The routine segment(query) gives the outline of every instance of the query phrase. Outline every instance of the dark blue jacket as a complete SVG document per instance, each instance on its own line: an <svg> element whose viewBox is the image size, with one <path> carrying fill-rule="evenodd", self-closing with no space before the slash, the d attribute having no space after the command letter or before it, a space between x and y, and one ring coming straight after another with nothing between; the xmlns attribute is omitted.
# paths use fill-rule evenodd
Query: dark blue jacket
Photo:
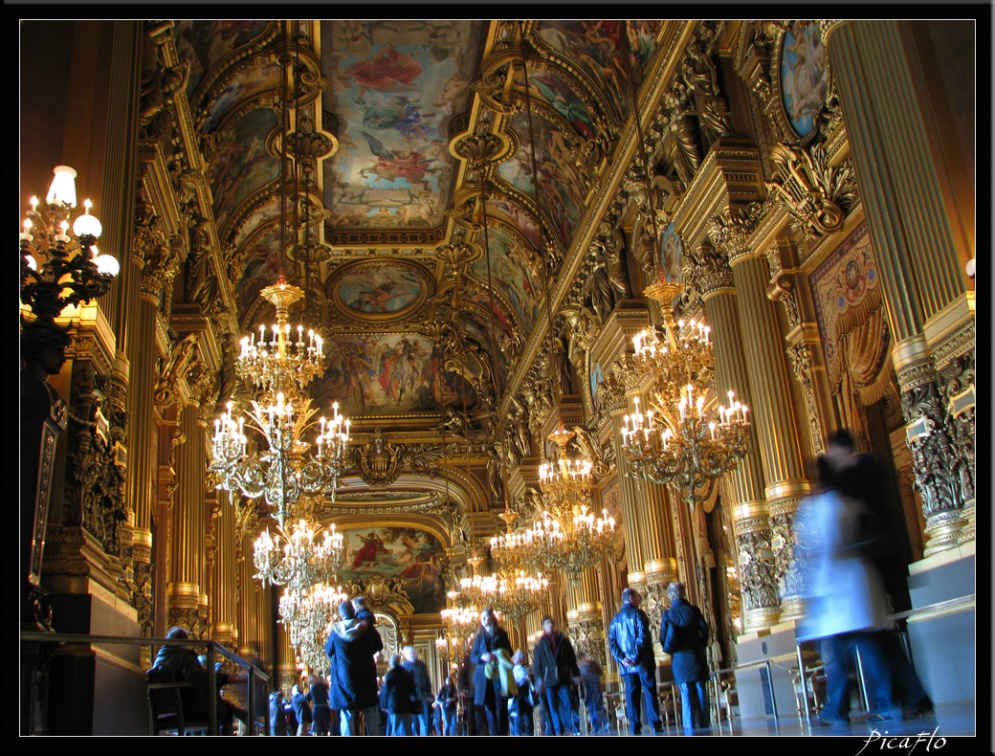
<svg viewBox="0 0 995 756"><path fill-rule="evenodd" d="M676 599L670 608L663 613L661 622L660 641L664 651L671 654L674 679L678 684L708 680L708 669L705 645L708 641L709 629L700 610L695 606L683 599Z"/></svg>
<svg viewBox="0 0 995 756"><path fill-rule="evenodd" d="M375 654L383 649L381 637L373 625L360 632L350 631L348 623L336 622L325 649L331 661L331 676L330 699L331 708L338 710L355 710L378 706L378 696Z"/></svg>

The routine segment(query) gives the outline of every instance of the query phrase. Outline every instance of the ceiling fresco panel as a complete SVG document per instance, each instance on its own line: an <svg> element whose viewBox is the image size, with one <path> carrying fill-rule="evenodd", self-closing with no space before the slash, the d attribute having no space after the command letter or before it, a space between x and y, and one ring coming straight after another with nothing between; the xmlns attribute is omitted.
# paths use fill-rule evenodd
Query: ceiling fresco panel
<svg viewBox="0 0 995 756"><path fill-rule="evenodd" d="M626 82L631 78L637 89L642 82L645 67L656 48L656 37L661 27L662 21L644 20L623 22L617 20L537 21L537 38L552 50L578 66L610 109L613 118L620 121L630 113L631 96ZM632 50L628 72L619 51L627 47Z"/></svg>
<svg viewBox="0 0 995 756"><path fill-rule="evenodd" d="M232 20L208 22L201 21L181 20L176 22L176 45L179 57L189 68L187 84L187 95L193 103L195 94L209 72L224 58L235 50L260 37L271 22L262 20Z"/></svg>
<svg viewBox="0 0 995 756"><path fill-rule="evenodd" d="M226 230L226 224L233 219L235 210L242 201L279 176L279 160L267 153L265 143L270 132L277 127L278 119L276 113L269 109L256 109L241 119L224 139L218 141L212 153L208 173L208 179L212 190L216 223L223 237Z"/></svg>
<svg viewBox="0 0 995 756"><path fill-rule="evenodd" d="M557 240L562 248L568 246L586 194L585 182L574 162L570 149L570 138L548 121L534 113L530 122L536 136L535 154L541 209L548 214L558 236ZM536 195L532 175L532 159L530 143L530 127L528 114L518 114L511 119L510 127L518 136L520 148L512 158L499 166L498 173L502 179L531 199Z"/></svg>
<svg viewBox="0 0 995 756"><path fill-rule="evenodd" d="M477 399L474 390L458 375L442 370L440 356L432 340L416 333L334 335L326 341L327 368L316 389L318 404L323 407L337 400L345 414L356 419L366 415L392 415L412 413L436 413L446 408L461 406L466 396L468 409L476 405Z"/></svg>
<svg viewBox="0 0 995 756"><path fill-rule="evenodd" d="M333 84L333 90L325 95L324 109L332 113L338 128L339 152L325 163L324 199L326 207L333 209L330 225L335 229L430 228L442 225L458 165L448 150L450 120L467 108L479 52L482 23L443 20L341 21L322 22L322 72Z"/></svg>
<svg viewBox="0 0 995 756"><path fill-rule="evenodd" d="M472 269L474 274L484 280L488 280L501 291L512 305L519 320L527 329L537 318L539 295L535 279L526 260L532 257L532 252L525 249L522 241L500 224L495 224L488 229L489 265L486 257L479 259L473 263Z"/></svg>
<svg viewBox="0 0 995 756"><path fill-rule="evenodd" d="M378 527L344 530L345 566L338 574L339 580L345 583L356 581L364 582L376 574L391 580L396 579L407 596L416 614L437 612L446 606L446 596L442 573L443 546L433 534L413 528L395 527Z"/></svg>

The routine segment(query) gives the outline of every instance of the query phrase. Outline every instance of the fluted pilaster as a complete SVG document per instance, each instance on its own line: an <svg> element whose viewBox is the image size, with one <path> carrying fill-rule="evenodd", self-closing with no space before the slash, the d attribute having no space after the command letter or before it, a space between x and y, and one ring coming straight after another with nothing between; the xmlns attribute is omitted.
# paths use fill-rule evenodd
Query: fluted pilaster
<svg viewBox="0 0 995 756"><path fill-rule="evenodd" d="M965 292L963 266L972 256L974 205L959 207L950 191L948 158L938 146L940 130L954 125L940 122L932 112L927 120L922 109L924 83L917 74L923 61L915 60L913 36L902 21L850 21L833 24L826 37L833 74L838 85L848 134L861 187L861 195L887 300L890 322L897 342L921 332L925 322Z"/></svg>
<svg viewBox="0 0 995 756"><path fill-rule="evenodd" d="M931 97L946 96L925 72L940 63L917 29L902 21L836 22L826 32L832 70L837 81L867 217L895 344L892 355L902 396L902 410L927 524L926 555L957 545L965 517L959 510L973 502L973 444L956 442L961 435L936 372L946 366L946 353L973 348L974 298L963 265L975 256L973 184L962 169L974 157L944 136L957 126L945 111L928 108ZM973 414L973 394L962 402ZM964 333L970 333L970 344L960 344ZM967 381L973 390L973 371Z"/></svg>
<svg viewBox="0 0 995 756"><path fill-rule="evenodd" d="M204 427L198 422L196 407L186 405L180 413L180 428L184 441L179 447L177 455L176 488L171 510L170 545L170 586L168 593L170 617L174 616L174 608L195 624L199 634L206 631L197 615L201 590L206 586L205 559L205 532L207 524L205 497L206 458L204 446Z"/></svg>
<svg viewBox="0 0 995 756"><path fill-rule="evenodd" d="M611 420L613 427L612 442L614 443L618 468L621 516L625 539L626 557L630 572L640 570L644 560L641 538L639 532L646 520L640 484L631 474L623 449L621 439L622 420L625 411L624 406L611 414Z"/></svg>
<svg viewBox="0 0 995 756"><path fill-rule="evenodd" d="M760 407L752 394L741 332L737 296L732 286L732 275L726 263L717 261L713 267L727 270L726 277L716 274L708 277L715 285L704 285L703 300L708 320L711 326L716 357L716 390L721 398L731 389L742 402L751 408L755 420L751 425L748 453L724 479L727 491L731 498L729 510L734 529L740 578L743 629L748 631L761 629L776 623L779 613L777 594L773 587L776 572L773 560L764 557L772 553L769 548L772 533L767 515L764 470L759 450L756 420Z"/></svg>

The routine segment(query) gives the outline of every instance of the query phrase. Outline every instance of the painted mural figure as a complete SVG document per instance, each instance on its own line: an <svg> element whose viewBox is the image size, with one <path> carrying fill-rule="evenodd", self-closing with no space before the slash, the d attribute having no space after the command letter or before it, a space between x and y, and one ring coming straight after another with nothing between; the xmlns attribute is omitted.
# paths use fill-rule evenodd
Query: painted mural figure
<svg viewBox="0 0 995 756"><path fill-rule="evenodd" d="M364 543L357 551L353 560L352 569L356 569L366 562L375 562L378 554L390 554L384 543L384 542L375 531L372 531L365 537L357 533L357 537Z"/></svg>
<svg viewBox="0 0 995 756"><path fill-rule="evenodd" d="M354 100L358 103L362 103L363 98L368 89L380 91L400 91L414 86L414 80L422 71L421 66L412 58L396 50L393 45L388 45L366 60L354 63L342 72L346 75L352 77L360 88Z"/></svg>
<svg viewBox="0 0 995 756"><path fill-rule="evenodd" d="M413 185L420 182L426 191L432 189L425 175L430 173L435 174L438 170L430 165L434 162L438 162L438 158L429 158L415 150L390 150L377 138L363 131L371 151L376 158L376 163L372 166L362 169L359 174L365 178L371 173L387 181L392 182L403 178Z"/></svg>

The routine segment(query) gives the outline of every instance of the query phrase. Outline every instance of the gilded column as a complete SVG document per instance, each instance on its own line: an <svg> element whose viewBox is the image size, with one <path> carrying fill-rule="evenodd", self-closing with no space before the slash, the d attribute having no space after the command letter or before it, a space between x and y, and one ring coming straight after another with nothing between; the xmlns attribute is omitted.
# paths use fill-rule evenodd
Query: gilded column
<svg viewBox="0 0 995 756"><path fill-rule="evenodd" d="M773 536L764 489L764 476L757 438L756 422L751 424L748 452L733 471L724 478L727 495L731 497L729 509L734 530L738 562L744 631L753 631L771 626L777 622L780 611L777 592L776 571L770 546ZM699 256L702 263L696 267L695 283L700 290L712 333L716 359L716 390L721 398L730 390L757 415L758 406L751 392L740 326L739 312L732 271L726 258L710 249Z"/></svg>
<svg viewBox="0 0 995 756"><path fill-rule="evenodd" d="M578 582L568 594L568 609L566 619L570 632L570 636L578 658L589 657L595 659L604 667L606 663L606 633L602 617L600 567L592 567L583 571Z"/></svg>
<svg viewBox="0 0 995 756"><path fill-rule="evenodd" d="M167 587L167 599L170 625L183 624L197 637L205 637L208 631L200 617L200 598L206 583L204 564L207 516L204 491L206 471L206 456L204 444L204 429L198 421L196 407L188 404L180 412L179 426L183 441L178 450L176 487L170 514L170 575Z"/></svg>
<svg viewBox="0 0 995 756"><path fill-rule="evenodd" d="M626 389L625 380L633 374L626 368L628 361L624 359L618 369L619 375L614 371L607 376L601 388L605 395L605 409L611 418L619 484L621 516L629 576L629 585L635 587L633 581L640 584L640 592L645 591L645 576L642 570L644 559L639 530L645 526L647 520L642 502L640 487L638 481L631 475L621 442L621 433L624 415L628 412L628 403L629 393Z"/></svg>
<svg viewBox="0 0 995 756"><path fill-rule="evenodd" d="M951 117L929 107L931 98L946 97L935 78L923 75L940 65L921 25L898 21L848 22L829 23L823 32L844 110L844 118L857 170L869 230L874 246L895 345L892 355L900 389L902 409L926 522L927 555L955 546L974 498L974 425L974 372L950 366L974 362L974 300L963 267L974 255L974 188L963 169L973 158L944 137L957 126Z"/></svg>
<svg viewBox="0 0 995 756"><path fill-rule="evenodd" d="M778 329L774 305L766 295L769 276L767 263L763 258L740 256L731 259L740 310L740 322L750 324L743 338L754 410L754 425L757 431L766 482L765 496L770 518L772 538L770 546L773 556L777 592L783 594L785 577L791 570L793 521L800 502L811 490L805 471L787 368L784 358L784 341ZM799 616L801 605L794 601L790 607L782 607L782 615Z"/></svg>
<svg viewBox="0 0 995 756"><path fill-rule="evenodd" d="M126 482L128 503L134 513L133 554L135 582L133 596L142 633L146 637L153 635L152 540L151 522L156 500L156 481L158 477L157 441L158 434L153 417L153 399L157 378L155 366L157 353L155 334L159 299L163 291L168 291L179 268L179 259L166 244L161 221L153 217L145 205L137 209L138 218L132 242L131 265L141 272L137 301L128 307L131 317L128 333L127 351L130 362L128 417L129 460Z"/></svg>
<svg viewBox="0 0 995 756"><path fill-rule="evenodd" d="M232 649L237 648L238 635L237 630L237 562L235 550L235 512L229 501L230 492L218 489L215 493L215 508L212 519L212 530L215 541L215 549L211 596L212 600L212 637Z"/></svg>
<svg viewBox="0 0 995 756"><path fill-rule="evenodd" d="M644 480L636 482L643 515L638 530L643 558L643 572L645 576L645 586L642 609L650 616L652 627L658 627L666 605L666 589L670 582L678 579L679 571L678 565L682 552L680 547L683 539L690 535L674 523L674 507L681 505L665 486ZM658 657L662 651L654 634Z"/></svg>

